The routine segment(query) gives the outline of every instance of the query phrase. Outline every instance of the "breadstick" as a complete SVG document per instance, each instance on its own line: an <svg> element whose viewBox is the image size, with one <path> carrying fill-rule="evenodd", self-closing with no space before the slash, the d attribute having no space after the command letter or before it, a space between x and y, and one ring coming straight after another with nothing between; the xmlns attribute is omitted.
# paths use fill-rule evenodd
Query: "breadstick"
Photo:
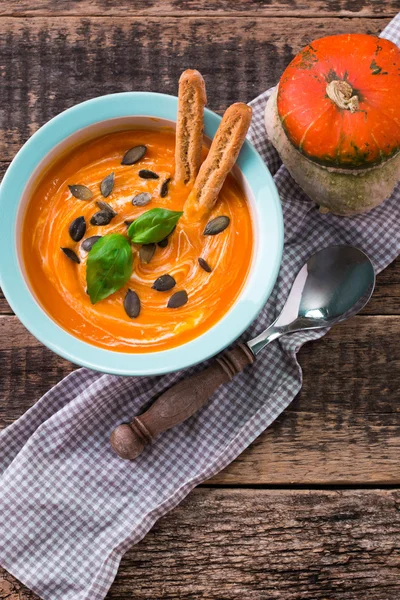
<svg viewBox="0 0 400 600"><path fill-rule="evenodd" d="M214 138L207 157L201 167L192 189L186 201L184 209L186 216L190 219L201 214L205 214L211 210L218 196L226 177L234 165L244 141L251 121L252 108L243 103L235 103L228 108L225 113Z"/></svg>
<svg viewBox="0 0 400 600"><path fill-rule="evenodd" d="M195 70L187 70L182 73L179 82L178 109L176 135L175 160L175 180L189 185L194 183L196 177L200 166L203 137L203 119L204 107L207 101L204 80L200 73Z"/></svg>

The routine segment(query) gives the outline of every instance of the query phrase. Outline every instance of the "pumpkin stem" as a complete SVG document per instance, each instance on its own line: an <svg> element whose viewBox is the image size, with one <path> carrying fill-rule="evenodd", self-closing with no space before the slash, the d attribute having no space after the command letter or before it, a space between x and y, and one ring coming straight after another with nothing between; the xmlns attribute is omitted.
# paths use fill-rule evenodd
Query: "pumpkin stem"
<svg viewBox="0 0 400 600"><path fill-rule="evenodd" d="M328 96L339 108L348 110L352 113L356 112L359 106L359 100L357 95L352 96L353 90L351 86L346 81L342 80L333 80L328 84L326 88L326 92Z"/></svg>

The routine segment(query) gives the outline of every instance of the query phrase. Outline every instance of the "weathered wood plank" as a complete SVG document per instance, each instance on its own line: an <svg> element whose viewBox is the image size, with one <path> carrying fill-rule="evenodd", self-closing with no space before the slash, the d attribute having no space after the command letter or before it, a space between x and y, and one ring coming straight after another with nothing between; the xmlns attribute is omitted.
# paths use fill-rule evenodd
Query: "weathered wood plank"
<svg viewBox="0 0 400 600"><path fill-rule="evenodd" d="M7 315L12 314L12 311L5 298L0 288L0 315Z"/></svg>
<svg viewBox="0 0 400 600"><path fill-rule="evenodd" d="M0 15L26 16L50 15L93 16L135 16L139 15L154 16L167 16L171 15L188 16L199 15L203 16L252 15L260 17L282 16L312 16L316 18L328 16L388 16L396 14L400 8L395 0L361 0L335 0L334 2L326 0L274 0L243 0L236 2L229 0L165 0L121 0L117 3L104 0L37 0L33 3L29 0L2 0L0 8Z"/></svg>
<svg viewBox="0 0 400 600"><path fill-rule="evenodd" d="M382 272L377 276L376 287L373 296L367 306L363 309L362 314L376 315L381 314L391 315L400 314L400 256L395 260Z"/></svg>
<svg viewBox="0 0 400 600"><path fill-rule="evenodd" d="M2 76L0 91L0 157L9 161L21 145L39 126L61 111L83 100L103 94L129 90L150 90L176 94L179 73L189 66L201 69L207 83L210 108L221 111L234 101L247 101L277 82L283 70L296 52L308 41L326 34L359 31L378 33L390 18L330 18L320 19L276 18L260 19L252 17L234 18L130 18L121 17L105 18L12 18L0 17L0 68Z"/></svg>
<svg viewBox="0 0 400 600"><path fill-rule="evenodd" d="M304 346L299 355L304 372L304 382L302 392L281 417L245 452L223 472L214 477L212 484L246 485L251 484L384 484L400 484L400 408L394 400L399 397L400 379L400 317L371 317L359 316L335 328L322 340ZM53 385L74 368L71 364L59 358L36 341L15 317L0 317L0 363L3 367L0 382L0 423L4 426L17 418Z"/></svg>
<svg viewBox="0 0 400 600"><path fill-rule="evenodd" d="M333 407L323 412L298 412L294 409L288 410L240 456L225 470L210 480L209 485L258 485L262 483L272 485L315 485L337 485L350 484L354 486L369 484L375 485L400 484L400 417L398 413L371 414L353 411L345 405L344 409ZM301 400L296 400L295 405L301 409L303 405ZM304 391L302 397L308 392Z"/></svg>
<svg viewBox="0 0 400 600"><path fill-rule="evenodd" d="M285 490L221 490L197 489L180 506L158 522L146 538L125 555L116 579L107 596L107 600L182 599L202 598L224 600L243 598L247 600L275 599L280 600L394 600L400 596L400 490L293 491ZM0 571L0 600L32 600L36 598L4 571Z"/></svg>
<svg viewBox="0 0 400 600"><path fill-rule="evenodd" d="M0 315L8 314L12 314L12 311L6 300L0 286ZM2 180L7 168L8 168L9 164L8 162L0 162L0 182ZM1 155L0 158L1 160Z"/></svg>

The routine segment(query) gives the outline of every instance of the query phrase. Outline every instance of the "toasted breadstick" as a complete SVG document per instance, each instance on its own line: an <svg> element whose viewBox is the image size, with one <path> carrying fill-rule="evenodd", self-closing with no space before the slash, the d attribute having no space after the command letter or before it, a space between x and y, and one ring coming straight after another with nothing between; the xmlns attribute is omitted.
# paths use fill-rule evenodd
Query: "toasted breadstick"
<svg viewBox="0 0 400 600"><path fill-rule="evenodd" d="M175 180L187 184L193 184L197 175L200 166L203 137L203 119L204 107L207 101L204 80L200 73L195 70L187 70L182 73L179 82L178 108L175 155Z"/></svg>
<svg viewBox="0 0 400 600"><path fill-rule="evenodd" d="M211 210L217 198L226 177L234 165L244 141L251 121L252 108L243 103L235 103L227 109L217 131L206 159L203 163L194 184L193 188L186 201L184 210L186 215L191 219L194 215L205 214Z"/></svg>

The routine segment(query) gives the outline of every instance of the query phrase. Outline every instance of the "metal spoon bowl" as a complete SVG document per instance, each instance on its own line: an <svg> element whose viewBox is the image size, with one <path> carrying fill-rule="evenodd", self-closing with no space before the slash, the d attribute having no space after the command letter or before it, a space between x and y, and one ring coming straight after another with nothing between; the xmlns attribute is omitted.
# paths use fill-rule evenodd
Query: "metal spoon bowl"
<svg viewBox="0 0 400 600"><path fill-rule="evenodd" d="M181 423L191 416L205 404L214 391L221 385L231 380L235 375L254 362L256 354L272 341L284 335L299 331L329 327L354 315L363 308L370 298L375 284L375 275L373 266L369 258L357 248L342 245L329 247L319 251L310 257L297 275L283 309L279 316L267 329L246 344L240 344L217 357L207 369L174 385L160 396L147 411L129 423L119 425L111 435L111 444L116 453L122 458L131 460L137 457L148 444L159 434Z"/></svg>
<svg viewBox="0 0 400 600"><path fill-rule="evenodd" d="M298 331L329 327L358 313L368 302L373 292L375 285L375 274L373 266L367 255L360 250L351 246L342 245L327 247L317 252L310 257L297 275L283 309L276 321L258 336L246 343L255 355L267 344L281 336Z"/></svg>

